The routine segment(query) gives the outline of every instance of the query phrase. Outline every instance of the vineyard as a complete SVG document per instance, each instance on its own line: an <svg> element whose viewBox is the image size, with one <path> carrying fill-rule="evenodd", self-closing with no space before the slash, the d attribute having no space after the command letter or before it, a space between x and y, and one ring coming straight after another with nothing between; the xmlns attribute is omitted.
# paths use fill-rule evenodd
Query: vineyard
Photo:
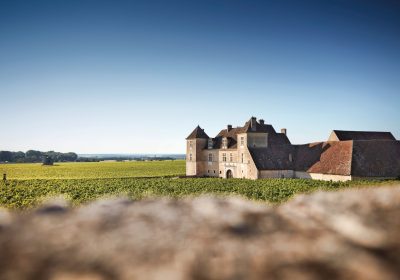
<svg viewBox="0 0 400 280"><path fill-rule="evenodd" d="M329 182L324 181L293 179L267 179L259 180L231 179L227 180L215 178L175 178L171 176L184 174L185 161L166 161L164 162L122 162L86 163L65 163L50 167L33 164L20 164L0 165L7 172L9 180L0 183L0 206L12 209L22 209L31 208L40 204L50 198L61 196L73 205L79 205L99 198L121 196L128 197L132 199L141 199L151 197L172 197L176 198L208 194L225 195L238 195L252 200L275 203L284 202L297 193L305 193L320 190L338 190L344 188L398 183L398 181L385 181L381 182L373 181ZM157 178L142 178L153 176Z"/></svg>
<svg viewBox="0 0 400 280"><path fill-rule="evenodd" d="M100 178L120 178L143 177L176 176L185 174L185 160L176 160L174 161L144 161L116 162L95 162L57 163L52 166L43 166L39 163L9 164L0 164L0 170L1 174L7 173L7 179L77 179Z"/></svg>
<svg viewBox="0 0 400 280"><path fill-rule="evenodd" d="M202 195L203 194L236 195L242 196L252 200L272 202L273 203L285 201L297 193L304 193L319 190L335 190L354 186L383 184L376 182L330 182L294 179L270 179L258 180L232 179L228 180L212 178L188 179L156 178L152 179L130 178L109 178L105 179L58 179L46 180L42 179L24 180L13 180L0 183L0 205L7 208L20 209L34 207L50 197L61 196L74 205L85 203L100 198L118 196L124 196L134 199L140 199L148 197L164 196L177 198L181 197Z"/></svg>

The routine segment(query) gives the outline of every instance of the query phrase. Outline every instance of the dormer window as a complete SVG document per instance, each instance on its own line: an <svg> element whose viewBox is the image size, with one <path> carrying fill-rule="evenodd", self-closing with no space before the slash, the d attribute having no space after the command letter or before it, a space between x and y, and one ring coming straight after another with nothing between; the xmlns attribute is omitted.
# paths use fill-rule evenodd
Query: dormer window
<svg viewBox="0 0 400 280"><path fill-rule="evenodd" d="M223 149L227 149L228 147L228 140L225 136L222 140L222 147Z"/></svg>
<svg viewBox="0 0 400 280"><path fill-rule="evenodd" d="M208 149L213 149L213 141L210 137L210 139L208 139Z"/></svg>

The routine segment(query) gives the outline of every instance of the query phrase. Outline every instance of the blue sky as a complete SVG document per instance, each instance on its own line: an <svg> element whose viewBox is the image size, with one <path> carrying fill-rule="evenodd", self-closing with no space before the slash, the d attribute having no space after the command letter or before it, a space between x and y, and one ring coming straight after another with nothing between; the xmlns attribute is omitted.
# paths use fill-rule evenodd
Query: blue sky
<svg viewBox="0 0 400 280"><path fill-rule="evenodd" d="M39 150L74 151L80 153L184 153L185 138L198 123L212 137L228 124L241 125L252 116L263 118L277 129L285 126L293 144L325 140L333 129L390 131L400 139L400 5L399 1L338 0L316 1L279 0L273 1L230 0L166 1L39 1L0 0L0 150Z"/></svg>

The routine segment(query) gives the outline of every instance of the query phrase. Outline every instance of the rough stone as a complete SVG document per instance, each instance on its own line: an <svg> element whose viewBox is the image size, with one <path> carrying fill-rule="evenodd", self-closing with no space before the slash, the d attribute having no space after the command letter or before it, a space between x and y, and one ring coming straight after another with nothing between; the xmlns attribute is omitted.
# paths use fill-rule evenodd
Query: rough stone
<svg viewBox="0 0 400 280"><path fill-rule="evenodd" d="M321 192L308 195L300 195L280 206L270 206L237 198L205 197L181 200L159 199L132 201L121 199L100 201L78 208L71 208L58 204L26 213L11 213L0 210L0 279L51 279L55 280L78 279L269 279L400 279L400 186L354 189L335 192Z"/></svg>

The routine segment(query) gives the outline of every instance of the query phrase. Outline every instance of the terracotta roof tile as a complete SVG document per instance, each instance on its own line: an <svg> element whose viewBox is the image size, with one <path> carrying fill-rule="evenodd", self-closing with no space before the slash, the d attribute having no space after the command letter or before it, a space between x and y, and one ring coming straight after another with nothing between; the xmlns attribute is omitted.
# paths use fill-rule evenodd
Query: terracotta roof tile
<svg viewBox="0 0 400 280"><path fill-rule="evenodd" d="M319 160L308 169L307 172L314 173L318 173L338 175L351 175L352 149L352 141L333 141L331 142L324 142L322 145L322 152Z"/></svg>
<svg viewBox="0 0 400 280"><path fill-rule="evenodd" d="M322 142L315 142L317 143L313 143L301 145L293 145L293 146L295 150L295 160L294 167L296 171L306 171L319 161L323 150L324 143Z"/></svg>

